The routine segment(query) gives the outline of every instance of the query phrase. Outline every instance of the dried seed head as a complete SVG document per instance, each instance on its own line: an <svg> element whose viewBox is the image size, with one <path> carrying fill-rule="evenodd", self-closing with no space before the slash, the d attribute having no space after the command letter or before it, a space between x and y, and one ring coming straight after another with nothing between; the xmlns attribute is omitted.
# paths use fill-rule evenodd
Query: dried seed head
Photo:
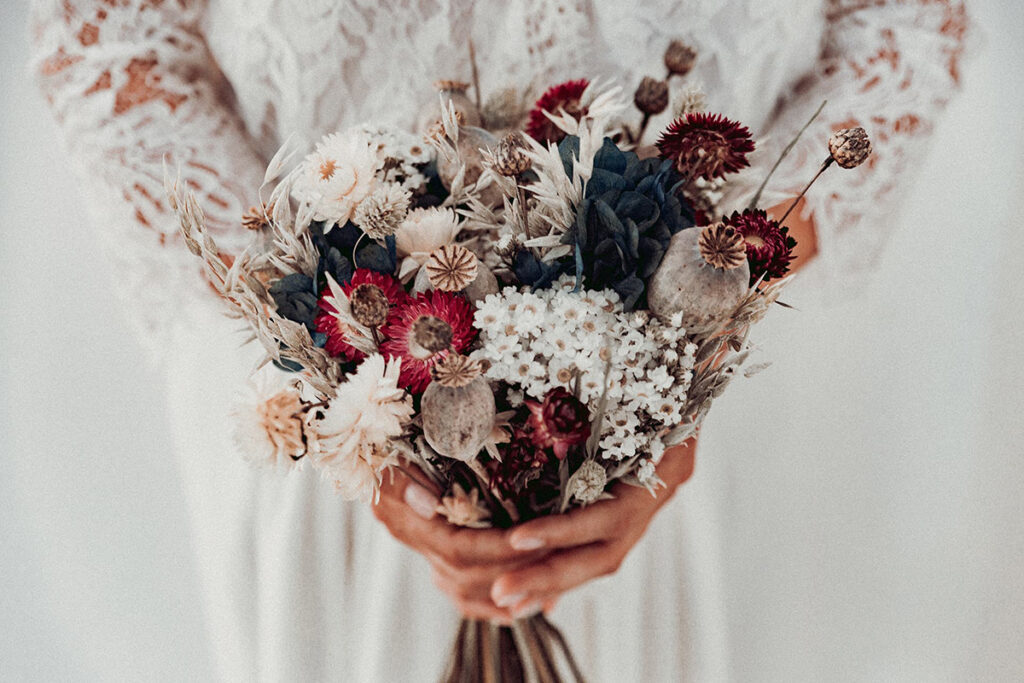
<svg viewBox="0 0 1024 683"><path fill-rule="evenodd" d="M644 77L637 88L634 95L634 103L641 112L650 115L657 115L666 109L669 101L669 90L667 82L649 77Z"/></svg>
<svg viewBox="0 0 1024 683"><path fill-rule="evenodd" d="M530 168L532 163L526 152L527 143L523 135L517 130L504 136L499 143L494 156L494 167L497 172L505 176L517 176Z"/></svg>
<svg viewBox="0 0 1024 683"><path fill-rule="evenodd" d="M733 228L719 222L704 227L699 237L698 244L701 255L708 264L718 269L729 270L739 267L746 262L746 246L741 234Z"/></svg>
<svg viewBox="0 0 1024 683"><path fill-rule="evenodd" d="M855 128L839 130L830 137L828 143L829 152L832 158L843 168L855 168L864 162L872 151L870 141L866 132L861 126Z"/></svg>
<svg viewBox="0 0 1024 683"><path fill-rule="evenodd" d="M664 55L664 62L670 74L684 76L691 71L695 63L697 56L696 50L678 40L673 40L668 46Z"/></svg>
<svg viewBox="0 0 1024 683"><path fill-rule="evenodd" d="M442 79L434 82L433 84L436 89L442 92L455 93L465 93L471 85L470 83L462 81L450 79Z"/></svg>
<svg viewBox="0 0 1024 683"><path fill-rule="evenodd" d="M384 291L376 285L368 283L363 283L354 288L349 295L352 317L359 323L368 327L377 327L383 324L386 320L390 309L390 305Z"/></svg>
<svg viewBox="0 0 1024 683"><path fill-rule="evenodd" d="M431 284L435 289L453 292L462 290L476 279L478 271L478 261L476 256L466 248L455 244L446 244L433 251L430 258L424 266Z"/></svg>
<svg viewBox="0 0 1024 683"><path fill-rule="evenodd" d="M523 105L522 98L514 88L505 88L494 92L489 96L483 106L483 116L489 129L496 130L518 127L526 116L526 111Z"/></svg>
<svg viewBox="0 0 1024 683"><path fill-rule="evenodd" d="M412 341L427 353L427 357L446 350L451 346L453 335L452 327L445 321L434 316L423 316L416 320L412 328Z"/></svg>
<svg viewBox="0 0 1024 683"><path fill-rule="evenodd" d="M452 353L435 365L432 370L435 381L443 386L455 388L467 385L482 374L482 368L480 362L459 354Z"/></svg>
<svg viewBox="0 0 1024 683"><path fill-rule="evenodd" d="M411 199L411 193L397 184L390 183L376 190L358 205L352 219L371 239L382 239L395 233L407 216Z"/></svg>
<svg viewBox="0 0 1024 683"><path fill-rule="evenodd" d="M269 216L273 215L274 206L273 202L269 205L261 203L260 205L249 208L243 215L242 220L242 224L246 229L254 231L265 229L270 227L270 221Z"/></svg>

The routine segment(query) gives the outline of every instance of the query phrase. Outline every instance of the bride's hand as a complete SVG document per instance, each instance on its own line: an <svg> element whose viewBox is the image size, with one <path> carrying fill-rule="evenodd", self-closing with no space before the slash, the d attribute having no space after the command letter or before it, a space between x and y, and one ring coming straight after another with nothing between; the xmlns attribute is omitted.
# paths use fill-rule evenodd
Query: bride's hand
<svg viewBox="0 0 1024 683"><path fill-rule="evenodd" d="M453 526L435 513L438 502L436 492L428 490L396 471L382 483L380 500L373 508L374 513L396 539L427 558L431 565L434 582L451 599L462 614L468 617L510 624L514 616L509 609L496 606L490 599L490 589L497 577L543 556L547 551L517 551L510 546L508 530L488 529L475 529Z"/></svg>
<svg viewBox="0 0 1024 683"><path fill-rule="evenodd" d="M514 550L546 550L548 554L529 563L503 572L493 584L490 594L494 604L509 608L514 616L528 614L542 608L547 609L560 595L593 579L616 572L627 555L643 535L655 514L672 496L678 487L690 477L693 471L696 448L695 439L666 452L656 472L667 484L653 496L645 489L619 483L612 488L615 498L564 514L543 517L510 529L509 544Z"/></svg>
<svg viewBox="0 0 1024 683"><path fill-rule="evenodd" d="M694 467L695 441L666 452L657 472L666 484L655 497L643 489L621 484L613 488L615 498L581 509L528 522L508 530L454 528L433 514L437 501L435 494L399 475L382 487L381 501L373 511L397 539L427 557L431 564L435 582L465 616L502 622L542 609L548 610L561 594L599 576L614 573L630 550L642 536L654 514L690 476Z"/></svg>

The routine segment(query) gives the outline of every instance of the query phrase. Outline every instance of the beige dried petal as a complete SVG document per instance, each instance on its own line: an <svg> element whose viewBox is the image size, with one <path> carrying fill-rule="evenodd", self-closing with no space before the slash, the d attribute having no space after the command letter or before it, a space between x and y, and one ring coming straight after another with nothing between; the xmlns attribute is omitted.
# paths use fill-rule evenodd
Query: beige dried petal
<svg viewBox="0 0 1024 683"><path fill-rule="evenodd" d="M478 261L475 255L463 246L452 244L448 244L440 247L432 252L431 257L424 266L427 272L431 285L437 290L453 292L462 290L476 279L478 271Z"/></svg>

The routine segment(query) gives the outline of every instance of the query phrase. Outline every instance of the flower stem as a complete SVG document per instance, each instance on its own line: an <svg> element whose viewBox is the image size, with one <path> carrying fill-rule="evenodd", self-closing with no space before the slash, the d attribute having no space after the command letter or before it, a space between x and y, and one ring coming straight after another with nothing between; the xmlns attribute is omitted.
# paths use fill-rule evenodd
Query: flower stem
<svg viewBox="0 0 1024 683"><path fill-rule="evenodd" d="M825 99L811 117L784 149L767 175L759 187L747 208L751 210L755 208L768 182L783 160L792 149L806 130L817 117L827 103Z"/></svg>
<svg viewBox="0 0 1024 683"><path fill-rule="evenodd" d="M635 145L639 146L645 131L649 123L650 119L650 114L645 112L643 115L640 126L633 141Z"/></svg>
<svg viewBox="0 0 1024 683"><path fill-rule="evenodd" d="M481 122L481 127L486 129L486 123L483 113L481 99L481 91L479 81L479 76L474 43L471 38L468 43L469 54L474 92L474 104Z"/></svg>
<svg viewBox="0 0 1024 683"><path fill-rule="evenodd" d="M818 171L808 184L803 189L800 194L796 197L778 223L781 226L792 211L803 197L808 190L822 173L833 163L834 159L830 156L822 165Z"/></svg>

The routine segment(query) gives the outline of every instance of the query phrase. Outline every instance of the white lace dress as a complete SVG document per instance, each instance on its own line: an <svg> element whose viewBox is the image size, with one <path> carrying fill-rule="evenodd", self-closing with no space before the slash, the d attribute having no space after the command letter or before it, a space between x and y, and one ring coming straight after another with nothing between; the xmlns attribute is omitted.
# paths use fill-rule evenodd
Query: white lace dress
<svg viewBox="0 0 1024 683"><path fill-rule="evenodd" d="M955 0L768 0L607 2L579 0L369 2L365 0L36 0L33 31L38 79L65 132L69 152L79 168L93 223L106 235L125 299L145 341L167 370L172 422L193 521L212 649L223 680L430 680L437 677L457 617L430 582L426 562L394 542L366 509L339 501L313 474L251 471L233 449L229 411L258 352L238 346L240 337L179 240L161 188L165 162L194 187L225 251L239 250L247 238L239 217L254 200L267 158L291 132L313 141L326 132L368 120L413 126L421 105L434 97L433 80L469 76L466 35L476 42L483 90L532 84L535 89L576 76L615 78L630 89L644 74L662 75L661 55L670 38L684 37L700 54L693 78L705 85L710 109L746 123L765 143L750 177L758 180L778 149L826 97L830 104L777 177L775 187L796 191L820 157L829 128L860 124L870 131L877 151L868 166L853 172L826 174L807 201L819 231L820 271L863 271L874 262L898 204L895 179L912 170L935 118L957 86L966 17ZM729 677L718 585L713 516L685 493L665 508L619 572L567 596L555 615L594 680L711 681Z"/></svg>

